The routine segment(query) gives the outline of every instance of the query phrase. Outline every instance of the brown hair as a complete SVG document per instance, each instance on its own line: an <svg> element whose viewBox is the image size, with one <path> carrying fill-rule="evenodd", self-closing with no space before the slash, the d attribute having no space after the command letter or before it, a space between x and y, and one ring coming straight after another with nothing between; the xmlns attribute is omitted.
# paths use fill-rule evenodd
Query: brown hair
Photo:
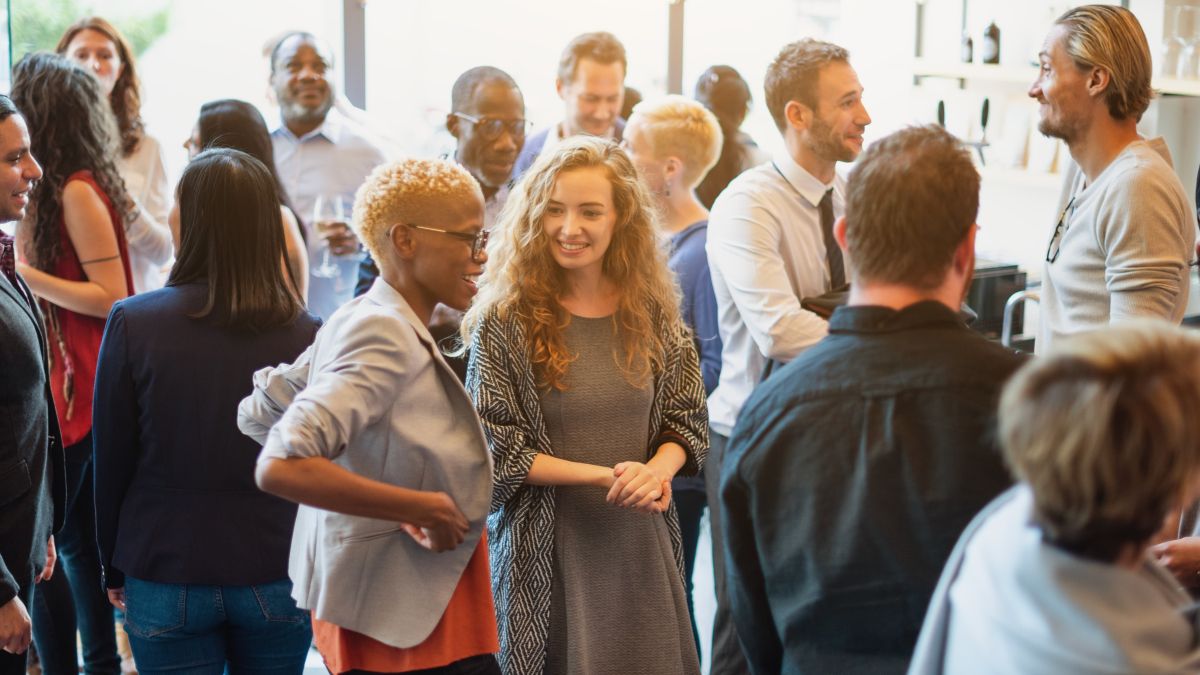
<svg viewBox="0 0 1200 675"><path fill-rule="evenodd" d="M766 104L778 129L782 132L786 126L785 108L787 103L794 100L817 110L817 86L820 69L833 62L849 62L849 51L832 43L806 38L784 46L767 69L764 84Z"/></svg>
<svg viewBox="0 0 1200 675"><path fill-rule="evenodd" d="M563 378L575 356L568 351L563 335L571 316L558 299L566 284L563 270L550 253L551 243L543 228L543 218L559 176L569 171L597 167L604 168L611 186L617 218L611 242L602 262L603 275L622 291L614 321L625 362L618 364L629 382L639 387L664 366L671 328L680 325L678 292L659 238L654 203L629 156L613 142L593 137L577 136L565 140L551 153L543 154L515 187L496 226L488 252L490 260L480 279L480 291L460 326L465 349L470 347L474 330L494 310L502 317L515 316L529 337L528 356L542 388L564 389Z"/></svg>
<svg viewBox="0 0 1200 675"><path fill-rule="evenodd" d="M600 31L581 34L573 39L564 50L560 58L558 70L558 77L564 84L572 82L576 74L579 62L585 58L601 64L621 63L623 74L627 72L626 53L622 43L611 33Z"/></svg>
<svg viewBox="0 0 1200 675"><path fill-rule="evenodd" d="M1033 492L1034 518L1047 540L1078 555L1111 563L1129 546L1143 546L1160 529L1167 514L1181 504L1200 472L1200 336L1162 322L1141 321L1117 325L1064 340L1050 355L1029 362L1005 388L999 408L999 434L1007 464Z"/></svg>
<svg viewBox="0 0 1200 675"><path fill-rule="evenodd" d="M1067 10L1055 23L1067 29L1065 44L1067 53L1080 69L1097 68L1109 72L1110 81L1104 95L1110 115L1117 120L1134 119L1139 121L1154 95L1151 83L1153 72L1149 46L1143 30L1135 15L1127 9L1118 6L1102 5L1086 5Z"/></svg>
<svg viewBox="0 0 1200 675"><path fill-rule="evenodd" d="M81 30L92 30L102 34L114 43L123 68L115 83L110 96L110 104L117 121L118 130L120 135L120 148L123 156L128 156L133 153L144 134L144 125L140 112L140 85L133 49L123 35L109 21L97 16L92 16L81 19L67 28L55 48L56 54L65 55L70 43Z"/></svg>
<svg viewBox="0 0 1200 675"><path fill-rule="evenodd" d="M974 224L978 212L980 178L967 149L953 136L938 125L908 127L873 143L861 156L848 177L845 208L847 249L854 280L896 283L926 290L938 286L952 262L955 250Z"/></svg>

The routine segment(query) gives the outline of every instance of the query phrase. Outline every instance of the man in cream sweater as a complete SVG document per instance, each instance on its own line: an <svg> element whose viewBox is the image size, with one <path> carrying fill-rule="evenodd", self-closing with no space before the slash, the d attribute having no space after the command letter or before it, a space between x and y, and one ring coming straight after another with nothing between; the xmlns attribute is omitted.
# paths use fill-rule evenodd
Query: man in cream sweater
<svg viewBox="0 0 1200 675"><path fill-rule="evenodd" d="M1028 94L1040 103L1039 132L1064 140L1074 160L1067 173L1059 216L1049 242L1044 265L1037 352L1045 352L1058 338L1134 317L1157 317L1179 324L1186 308L1189 284L1187 276L1197 233L1181 182L1173 171L1169 152L1161 139L1147 140L1138 135L1136 126L1151 100L1151 57L1144 33L1133 13L1116 6L1087 5L1069 10L1054 23L1040 56L1041 70Z"/></svg>

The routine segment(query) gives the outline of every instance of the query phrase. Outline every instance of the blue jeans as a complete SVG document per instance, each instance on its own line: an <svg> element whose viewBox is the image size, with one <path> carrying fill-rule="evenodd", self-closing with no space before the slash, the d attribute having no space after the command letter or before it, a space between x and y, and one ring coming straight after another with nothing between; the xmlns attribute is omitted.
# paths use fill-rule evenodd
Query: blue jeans
<svg viewBox="0 0 1200 675"><path fill-rule="evenodd" d="M298 608L290 595L292 584L287 580L252 586L212 586L157 583L126 577L126 628L139 672L143 675L170 673L177 675L200 675L301 674L312 637L309 614Z"/></svg>
<svg viewBox="0 0 1200 675"><path fill-rule="evenodd" d="M88 675L115 675L120 673L120 661L117 653L113 609L103 588L95 526L92 437L90 432L83 440L65 448L65 473L67 493L66 520L61 530L55 536L58 560L52 579L36 585L33 594L33 635L45 675L78 674L79 656L76 645L77 627L82 644L84 672Z"/></svg>

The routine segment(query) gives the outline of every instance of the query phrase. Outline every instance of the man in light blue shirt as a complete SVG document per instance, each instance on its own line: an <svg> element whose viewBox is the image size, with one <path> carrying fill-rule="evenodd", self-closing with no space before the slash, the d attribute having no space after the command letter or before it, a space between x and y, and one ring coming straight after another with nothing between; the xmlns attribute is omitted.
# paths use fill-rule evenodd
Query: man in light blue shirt
<svg viewBox="0 0 1200 675"><path fill-rule="evenodd" d="M357 240L347 226L354 194L372 170L386 160L380 146L367 131L333 107L335 89L326 72L332 67L332 55L326 46L310 33L297 32L283 36L272 52L270 81L281 109L281 125L271 133L276 168L306 230L310 259L309 310L325 319L352 297L358 262L362 256ZM319 200L322 213L316 213Z"/></svg>

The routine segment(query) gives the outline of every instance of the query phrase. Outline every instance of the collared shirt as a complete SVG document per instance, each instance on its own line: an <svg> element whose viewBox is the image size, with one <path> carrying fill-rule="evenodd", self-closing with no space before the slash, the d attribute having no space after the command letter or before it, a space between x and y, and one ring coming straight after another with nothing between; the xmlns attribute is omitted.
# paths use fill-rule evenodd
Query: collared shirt
<svg viewBox="0 0 1200 675"><path fill-rule="evenodd" d="M319 274L328 250L323 238L313 231L314 207L318 196L341 198L344 217L348 223L355 193L373 169L387 160L378 142L364 129L335 109L331 109L320 127L298 138L284 124L272 132L275 164L281 180L306 228L310 262L309 310L326 320L337 308L352 297L360 254L342 256L330 255L328 260L338 270L333 278Z"/></svg>
<svg viewBox="0 0 1200 675"><path fill-rule="evenodd" d="M728 436L746 399L758 383L768 358L786 363L827 335L827 321L800 307L802 298L821 295L831 288L818 206L825 193L832 188L835 218L844 212L844 179L837 175L831 184L821 183L784 151L772 161L744 172L729 185L715 203L709 218L707 250L717 304L723 352L719 385L709 398L710 423L714 432Z"/></svg>
<svg viewBox="0 0 1200 675"><path fill-rule="evenodd" d="M776 373L752 394L732 434L722 470L720 507L727 540L727 580L738 632L754 672L780 672L782 662L795 672L904 672L937 579L961 532L981 508L1011 483L994 441L994 417L1000 390L1025 358L972 332L951 309L936 301L923 301L899 310L875 306L840 307L830 319L828 337Z"/></svg>

